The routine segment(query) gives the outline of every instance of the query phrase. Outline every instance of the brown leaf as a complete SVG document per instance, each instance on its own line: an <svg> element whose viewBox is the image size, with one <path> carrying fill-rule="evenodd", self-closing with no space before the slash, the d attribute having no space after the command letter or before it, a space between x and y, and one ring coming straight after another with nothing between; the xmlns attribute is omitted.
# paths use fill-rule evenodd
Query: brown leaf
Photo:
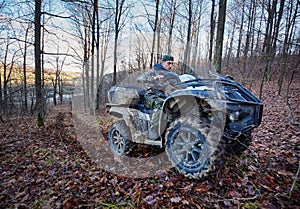
<svg viewBox="0 0 300 209"><path fill-rule="evenodd" d="M68 197L70 198L65 199L62 204L63 208L64 209L68 209L77 208L75 207L79 205L79 204L77 200L73 197Z"/></svg>
<svg viewBox="0 0 300 209"><path fill-rule="evenodd" d="M295 174L289 171L287 171L283 169L283 170L278 171L278 174L291 177L292 176L296 175Z"/></svg>
<svg viewBox="0 0 300 209"><path fill-rule="evenodd" d="M166 183L166 187L169 188L174 186L174 183L169 181Z"/></svg>
<svg viewBox="0 0 300 209"><path fill-rule="evenodd" d="M268 186L273 187L274 187L275 182L274 184L274 178L271 176L267 174L265 177L265 179L267 182Z"/></svg>
<svg viewBox="0 0 300 209"><path fill-rule="evenodd" d="M207 185L203 184L200 185L196 187L195 188L196 191L198 192L207 193L208 191L208 189Z"/></svg>
<svg viewBox="0 0 300 209"><path fill-rule="evenodd" d="M273 192L274 190L266 185L265 185L261 183L258 184L265 189L270 192Z"/></svg>

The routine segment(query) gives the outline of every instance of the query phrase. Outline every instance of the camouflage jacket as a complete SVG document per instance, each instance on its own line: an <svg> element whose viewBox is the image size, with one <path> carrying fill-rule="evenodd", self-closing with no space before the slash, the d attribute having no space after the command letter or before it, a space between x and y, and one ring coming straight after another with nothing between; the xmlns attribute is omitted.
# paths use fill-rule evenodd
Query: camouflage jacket
<svg viewBox="0 0 300 209"><path fill-rule="evenodd" d="M170 86L168 85L173 85L180 81L179 77L175 72L171 72L167 70L160 64L155 64L153 69L146 71L141 75L138 78L138 82L142 83L146 83L148 87L148 89L154 89L164 91ZM164 77L162 81L158 80L155 80L154 77L158 75L162 75Z"/></svg>

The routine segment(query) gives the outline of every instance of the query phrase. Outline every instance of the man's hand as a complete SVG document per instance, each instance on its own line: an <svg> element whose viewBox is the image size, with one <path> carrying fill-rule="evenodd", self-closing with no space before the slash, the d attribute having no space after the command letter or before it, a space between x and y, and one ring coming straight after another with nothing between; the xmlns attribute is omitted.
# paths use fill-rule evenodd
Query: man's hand
<svg viewBox="0 0 300 209"><path fill-rule="evenodd" d="M164 76L162 75L158 75L154 77L154 80L163 81L164 80Z"/></svg>

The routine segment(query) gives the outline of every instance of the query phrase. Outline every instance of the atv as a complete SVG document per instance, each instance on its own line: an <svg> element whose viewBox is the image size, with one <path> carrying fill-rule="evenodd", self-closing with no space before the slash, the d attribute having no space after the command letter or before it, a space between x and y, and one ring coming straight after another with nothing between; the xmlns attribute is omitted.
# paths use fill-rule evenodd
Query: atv
<svg viewBox="0 0 300 209"><path fill-rule="evenodd" d="M243 86L236 82L232 77L219 74L214 72L210 72L210 78L203 78L185 74L180 76L174 73L170 74L178 81L163 103L162 109L159 122L159 138L155 140L148 138L148 131L151 125L151 115L153 111L144 104L144 100L145 88L138 86L119 85L111 87L108 93L108 101L107 105L110 114L114 117L115 121L110 128L108 137L109 147L114 154L119 156L128 155L137 144L144 144L156 146L164 148L171 163L179 172L185 176L197 179L200 178L215 168L221 163L225 153L240 153L247 149L251 142L251 134L252 130L259 126L262 120L263 102Z"/></svg>

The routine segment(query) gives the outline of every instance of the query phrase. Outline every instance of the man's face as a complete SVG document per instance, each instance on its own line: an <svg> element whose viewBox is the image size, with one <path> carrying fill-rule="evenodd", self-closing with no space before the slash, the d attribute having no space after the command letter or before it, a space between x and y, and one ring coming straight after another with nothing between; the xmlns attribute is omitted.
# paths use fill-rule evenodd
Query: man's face
<svg viewBox="0 0 300 209"><path fill-rule="evenodd" d="M166 70L170 71L173 66L174 62L172 61L163 61L162 64Z"/></svg>

